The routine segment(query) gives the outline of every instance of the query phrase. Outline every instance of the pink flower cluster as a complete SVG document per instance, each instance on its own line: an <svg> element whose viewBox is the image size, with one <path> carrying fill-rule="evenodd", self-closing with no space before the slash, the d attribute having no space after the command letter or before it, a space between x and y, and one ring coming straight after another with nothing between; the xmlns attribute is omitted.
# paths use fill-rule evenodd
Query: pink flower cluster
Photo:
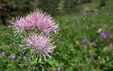
<svg viewBox="0 0 113 71"><path fill-rule="evenodd" d="M56 34L56 30L58 27L58 25L55 25L54 20L51 18L53 17L49 17L51 16L44 13L37 9L35 10L33 11L35 12L26 15L25 17L17 17L15 20L14 18L9 22L13 24L13 26L17 31L17 33L19 33L25 30L29 29L33 29L34 27L38 27L37 31L38 30L39 30L44 33L47 34L55 32Z"/></svg>
<svg viewBox="0 0 113 71"><path fill-rule="evenodd" d="M9 22L13 24L12 28L13 26L14 30L16 30L17 31L13 32L19 34L25 32L26 32L26 30L32 29L36 29L38 33L39 29L42 33L38 35L36 33L32 32L32 34L30 31L30 35L28 32L27 36L21 41L25 43L26 44L21 46L23 46L23 50L26 51L28 49L30 49L32 53L36 54L38 58L39 56L41 61L41 55L43 55L45 60L46 60L46 56L50 57L49 52L52 52L53 50L56 46L53 46L54 42L52 43L51 44L52 40L53 39L48 39L51 38L46 36L49 35L50 37L50 33L56 33L56 28L57 30L58 26L57 24L56 26L54 21L50 15L47 15L47 14L40 11L41 10L36 9L36 10L33 11L35 12L25 15L27 16L21 17L17 17L15 20L14 18Z"/></svg>

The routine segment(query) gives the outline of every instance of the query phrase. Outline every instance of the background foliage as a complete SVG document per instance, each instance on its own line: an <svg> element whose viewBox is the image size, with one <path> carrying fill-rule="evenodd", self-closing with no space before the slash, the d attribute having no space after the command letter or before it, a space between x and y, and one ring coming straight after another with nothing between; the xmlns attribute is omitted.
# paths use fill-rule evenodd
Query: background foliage
<svg viewBox="0 0 113 71"><path fill-rule="evenodd" d="M52 16L56 16L69 13L74 12L78 10L80 10L76 7L78 6L82 4L83 4L82 0L68 0L70 1L66 0L53 0L55 1L51 0L22 0L24 1L16 0L1 0L0 3L0 14L1 12L0 17L0 22L4 24L4 25L8 24L9 20L13 17L25 15L27 13L31 11L33 11L34 8L38 8L46 12ZM88 1L84 1L87 3L91 2L91 0L86 0Z"/></svg>

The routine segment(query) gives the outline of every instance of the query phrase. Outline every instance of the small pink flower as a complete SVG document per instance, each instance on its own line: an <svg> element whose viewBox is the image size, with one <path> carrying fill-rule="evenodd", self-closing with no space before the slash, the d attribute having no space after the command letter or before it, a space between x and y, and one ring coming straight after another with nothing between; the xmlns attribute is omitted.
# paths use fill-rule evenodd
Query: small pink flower
<svg viewBox="0 0 113 71"><path fill-rule="evenodd" d="M100 33L102 29L100 28L98 31L98 33Z"/></svg>
<svg viewBox="0 0 113 71"><path fill-rule="evenodd" d="M97 57L100 58L100 56Z"/></svg>

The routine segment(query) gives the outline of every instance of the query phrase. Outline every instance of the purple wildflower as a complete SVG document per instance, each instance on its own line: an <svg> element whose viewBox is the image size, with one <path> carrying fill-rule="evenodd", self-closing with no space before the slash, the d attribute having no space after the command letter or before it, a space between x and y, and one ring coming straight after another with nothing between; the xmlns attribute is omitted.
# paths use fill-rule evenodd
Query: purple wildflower
<svg viewBox="0 0 113 71"><path fill-rule="evenodd" d="M104 35L103 38L106 38L108 36Z"/></svg>
<svg viewBox="0 0 113 71"><path fill-rule="evenodd" d="M20 52L20 50L17 51Z"/></svg>
<svg viewBox="0 0 113 71"><path fill-rule="evenodd" d="M97 44L98 43L94 42L94 46L97 46Z"/></svg>
<svg viewBox="0 0 113 71"><path fill-rule="evenodd" d="M75 29L76 32L79 30Z"/></svg>
<svg viewBox="0 0 113 71"><path fill-rule="evenodd" d="M63 24L60 25L63 26Z"/></svg>
<svg viewBox="0 0 113 71"><path fill-rule="evenodd" d="M15 44L15 42L12 43Z"/></svg>
<svg viewBox="0 0 113 71"><path fill-rule="evenodd" d="M30 55L26 54L26 58L27 57Z"/></svg>
<svg viewBox="0 0 113 71"><path fill-rule="evenodd" d="M20 55L18 58L21 60L21 59Z"/></svg>
<svg viewBox="0 0 113 71"><path fill-rule="evenodd" d="M97 57L100 58L100 56Z"/></svg>
<svg viewBox="0 0 113 71"><path fill-rule="evenodd" d="M93 28L95 26L93 23Z"/></svg>
<svg viewBox="0 0 113 71"><path fill-rule="evenodd" d="M113 43L112 42L108 42L109 45Z"/></svg>
<svg viewBox="0 0 113 71"><path fill-rule="evenodd" d="M61 66L60 66L56 68L56 71L61 69Z"/></svg>
<svg viewBox="0 0 113 71"><path fill-rule="evenodd" d="M61 41L61 39L57 39L60 41Z"/></svg>
<svg viewBox="0 0 113 71"><path fill-rule="evenodd" d="M9 45L10 47L10 44Z"/></svg>
<svg viewBox="0 0 113 71"><path fill-rule="evenodd" d="M82 40L82 44L85 44L87 42L83 41Z"/></svg>
<svg viewBox="0 0 113 71"><path fill-rule="evenodd" d="M58 41L62 41L64 40L58 39Z"/></svg>
<svg viewBox="0 0 113 71"><path fill-rule="evenodd" d="M107 38L107 35L103 32L102 31L101 35L103 38Z"/></svg>
<svg viewBox="0 0 113 71"><path fill-rule="evenodd" d="M88 38L85 38L82 42L82 44L85 44L86 43Z"/></svg>
<svg viewBox="0 0 113 71"><path fill-rule="evenodd" d="M111 31L108 31L107 33L107 37L109 37L111 33Z"/></svg>
<svg viewBox="0 0 113 71"><path fill-rule="evenodd" d="M4 51L2 51L1 55L4 55Z"/></svg>
<svg viewBox="0 0 113 71"><path fill-rule="evenodd" d="M94 57L92 56L89 57L92 59L94 59Z"/></svg>
<svg viewBox="0 0 113 71"><path fill-rule="evenodd" d="M28 61L28 64L30 64L30 61Z"/></svg>
<svg viewBox="0 0 113 71"><path fill-rule="evenodd" d="M16 57L16 56L15 54L10 57L14 58Z"/></svg>
<svg viewBox="0 0 113 71"><path fill-rule="evenodd" d="M19 67L21 64L18 64Z"/></svg>
<svg viewBox="0 0 113 71"><path fill-rule="evenodd" d="M103 32L102 31L101 36L107 35Z"/></svg>
<svg viewBox="0 0 113 71"><path fill-rule="evenodd" d="M14 46L17 48L20 46L16 45Z"/></svg>
<svg viewBox="0 0 113 71"><path fill-rule="evenodd" d="M88 38L85 38L84 41L87 41Z"/></svg>
<svg viewBox="0 0 113 71"><path fill-rule="evenodd" d="M67 32L68 34L68 31Z"/></svg>

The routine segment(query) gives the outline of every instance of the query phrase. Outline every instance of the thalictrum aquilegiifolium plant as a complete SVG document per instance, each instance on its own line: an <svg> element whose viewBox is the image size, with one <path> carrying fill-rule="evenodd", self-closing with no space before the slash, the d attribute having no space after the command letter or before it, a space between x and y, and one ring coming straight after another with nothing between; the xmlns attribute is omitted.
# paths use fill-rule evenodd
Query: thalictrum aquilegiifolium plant
<svg viewBox="0 0 113 71"><path fill-rule="evenodd" d="M37 10L33 10L35 11L31 13L26 15L27 16L21 17L16 17L16 19L13 18L10 22L12 25L13 31L14 29L14 34L22 37L20 38L24 38L22 40L23 43L25 43L25 46L24 44L19 46L23 47L23 52L27 51L25 50L30 50L31 52L31 53L35 54L35 55L37 58L38 60L38 56L41 63L41 55L43 55L45 60L46 60L46 56L48 57L52 57L48 54L54 51L52 50L57 47L53 45L55 43L53 42L52 44L52 39L49 38L50 35L56 33L57 31L58 25L56 25L54 21L50 15L48 15L40 10L39 9L35 9ZM30 32L26 32L30 30L30 29L32 30L34 29L35 31ZM25 37L23 37L23 34L24 34ZM40 30L40 34L39 32ZM13 55L12 57L14 57Z"/></svg>

